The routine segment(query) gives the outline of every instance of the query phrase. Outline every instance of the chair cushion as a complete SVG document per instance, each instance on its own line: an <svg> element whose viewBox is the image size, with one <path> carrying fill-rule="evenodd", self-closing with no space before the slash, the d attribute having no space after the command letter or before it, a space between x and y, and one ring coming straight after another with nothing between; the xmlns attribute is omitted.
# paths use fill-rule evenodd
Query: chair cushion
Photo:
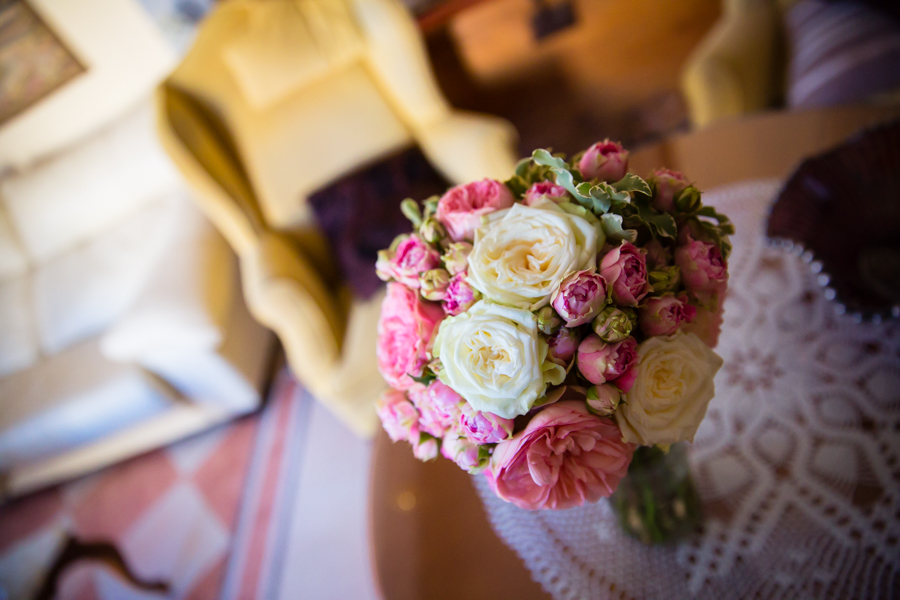
<svg viewBox="0 0 900 600"><path fill-rule="evenodd" d="M35 262L44 262L97 235L139 207L147 204L178 184L180 177L157 141L150 102L145 102L126 117L98 134L85 143L19 175L12 176L0 183L0 192L11 220L27 252Z"/></svg>
<svg viewBox="0 0 900 600"><path fill-rule="evenodd" d="M30 289L30 279L28 275L23 275L0 281L0 378L29 366L36 361L39 355L39 348L35 331Z"/></svg>
<svg viewBox="0 0 900 600"><path fill-rule="evenodd" d="M18 237L14 230L1 204L0 207L0 282L11 277L23 274L27 271L28 267L27 257L18 240Z"/></svg>
<svg viewBox="0 0 900 600"><path fill-rule="evenodd" d="M34 301L40 344L45 353L52 354L88 337L100 333L121 317L137 298L168 243L174 211L171 201L158 201L135 211L100 235L75 249L50 261L36 269L34 273Z"/></svg>
<svg viewBox="0 0 900 600"><path fill-rule="evenodd" d="M235 33L222 49L223 59L250 105L257 110L261 110L285 97L289 92L326 73L329 69L346 65L361 53L362 44L349 13L342 2L323 3L319 0L304 0L298 1L271 0L265 3L246 4L243 30Z"/></svg>
<svg viewBox="0 0 900 600"><path fill-rule="evenodd" d="M900 89L900 22L864 3L850 0L831 2L824 0L801 0L791 7L785 16L790 51L787 104L795 108L806 108L864 101L876 95Z"/></svg>

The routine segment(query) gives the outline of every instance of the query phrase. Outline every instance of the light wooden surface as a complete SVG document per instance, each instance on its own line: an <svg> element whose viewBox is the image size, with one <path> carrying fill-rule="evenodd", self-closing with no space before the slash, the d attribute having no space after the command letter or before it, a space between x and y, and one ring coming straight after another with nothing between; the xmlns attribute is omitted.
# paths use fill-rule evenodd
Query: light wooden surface
<svg viewBox="0 0 900 600"><path fill-rule="evenodd" d="M370 487L370 528L375 574L385 600L471 600L509 598L524 600L549 597L533 581L519 558L494 535L468 475L443 458L430 463L418 462L407 443L392 444L382 431L375 441ZM850 107L806 112L761 114L714 126L705 130L679 136L634 152L629 170L644 176L660 165L683 171L703 189L752 178L788 176L804 157L827 150L861 129L888 120L900 118L900 107Z"/></svg>

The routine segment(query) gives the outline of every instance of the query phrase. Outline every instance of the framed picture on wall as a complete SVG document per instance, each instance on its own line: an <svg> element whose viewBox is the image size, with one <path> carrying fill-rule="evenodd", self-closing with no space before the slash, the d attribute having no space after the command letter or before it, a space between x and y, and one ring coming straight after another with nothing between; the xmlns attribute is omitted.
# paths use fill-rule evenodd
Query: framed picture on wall
<svg viewBox="0 0 900 600"><path fill-rule="evenodd" d="M0 125L86 70L71 51L24 0L0 0Z"/></svg>
<svg viewBox="0 0 900 600"><path fill-rule="evenodd" d="M138 0L0 0L0 172L9 168L20 169L48 154L74 142L114 119L142 99L146 98L175 65L176 53Z"/></svg>

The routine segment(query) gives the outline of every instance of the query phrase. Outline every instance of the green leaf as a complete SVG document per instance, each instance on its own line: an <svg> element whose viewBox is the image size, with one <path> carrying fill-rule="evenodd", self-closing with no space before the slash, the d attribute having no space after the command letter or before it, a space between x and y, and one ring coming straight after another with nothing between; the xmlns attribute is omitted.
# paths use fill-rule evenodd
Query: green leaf
<svg viewBox="0 0 900 600"><path fill-rule="evenodd" d="M675 238L678 232L676 223L672 215L654 209L651 205L650 197L646 196L642 196L633 203L637 210L636 217L640 223L647 226L654 238Z"/></svg>
<svg viewBox="0 0 900 600"><path fill-rule="evenodd" d="M608 213L600 216L600 219L603 230L607 237L607 241L611 241L615 242L624 240L634 243L637 238L637 231L630 229L623 229L623 216L616 214Z"/></svg>
<svg viewBox="0 0 900 600"><path fill-rule="evenodd" d="M401 202L400 207L402 213L406 218L410 220L414 228L418 229L422 222L422 215L418 203L409 197Z"/></svg>
<svg viewBox="0 0 900 600"><path fill-rule="evenodd" d="M628 173L620 180L612 184L612 187L621 192L635 192L647 196L652 196L652 190L650 186L645 180L634 174Z"/></svg>
<svg viewBox="0 0 900 600"><path fill-rule="evenodd" d="M425 369L422 376L418 377L409 374L410 378L416 382L427 386L437 378L435 374L429 370Z"/></svg>
<svg viewBox="0 0 900 600"><path fill-rule="evenodd" d="M515 167L514 171L515 175L524 178L526 177L533 163L533 158L527 157L518 161Z"/></svg>
<svg viewBox="0 0 900 600"><path fill-rule="evenodd" d="M546 149L536 149L532 155L532 160L539 165L547 166L553 169L568 170L568 165L562 158L554 156Z"/></svg>
<svg viewBox="0 0 900 600"><path fill-rule="evenodd" d="M674 203L676 212L688 215L692 215L702 207L700 190L693 186L688 186L678 193L674 199Z"/></svg>

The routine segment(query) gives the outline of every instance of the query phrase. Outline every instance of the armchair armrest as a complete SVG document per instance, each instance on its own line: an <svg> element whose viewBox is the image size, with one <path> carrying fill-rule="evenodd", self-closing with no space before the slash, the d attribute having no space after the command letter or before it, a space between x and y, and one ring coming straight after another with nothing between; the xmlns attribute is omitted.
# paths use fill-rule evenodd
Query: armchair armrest
<svg viewBox="0 0 900 600"><path fill-rule="evenodd" d="M682 74L682 88L694 126L701 127L723 117L734 116L770 107L780 94L783 61L781 14L775 0L724 0L723 5L724 14L694 52Z"/></svg>
<svg viewBox="0 0 900 600"><path fill-rule="evenodd" d="M505 179L511 175L516 161L516 132L512 125L502 119L453 110L445 100L432 73L424 44L417 26L407 10L397 0L353 0L354 8L368 44L367 63L370 70L379 81L401 119L408 126L430 160L452 181L461 183L487 177Z"/></svg>

